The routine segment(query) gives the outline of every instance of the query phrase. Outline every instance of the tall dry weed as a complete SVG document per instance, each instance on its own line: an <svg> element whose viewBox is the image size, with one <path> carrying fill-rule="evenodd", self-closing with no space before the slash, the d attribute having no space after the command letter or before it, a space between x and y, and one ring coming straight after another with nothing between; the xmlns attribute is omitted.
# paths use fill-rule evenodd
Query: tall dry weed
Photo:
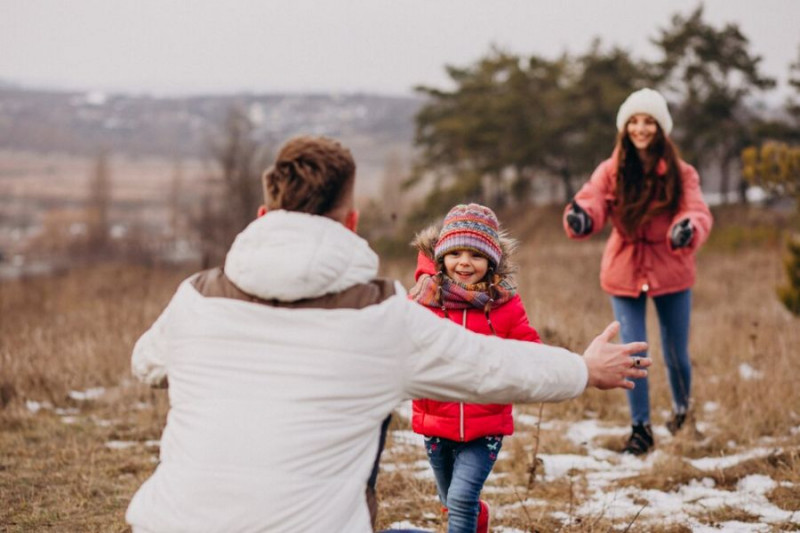
<svg viewBox="0 0 800 533"><path fill-rule="evenodd" d="M68 391L115 385L128 376L131 348L136 339L155 319L185 272L159 270L123 265L107 265L99 267L87 267L50 278L26 279L0 283L0 381L7 394L14 399L5 407L12 408L28 400L41 402L46 401L56 406L69 402Z"/></svg>

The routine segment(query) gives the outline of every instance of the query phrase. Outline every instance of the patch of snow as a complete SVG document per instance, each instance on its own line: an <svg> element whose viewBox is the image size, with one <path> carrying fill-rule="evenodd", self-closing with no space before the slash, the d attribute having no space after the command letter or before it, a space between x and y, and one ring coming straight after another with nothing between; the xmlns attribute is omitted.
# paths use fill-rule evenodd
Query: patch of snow
<svg viewBox="0 0 800 533"><path fill-rule="evenodd" d="M777 485L768 476L754 475L741 479L735 491L717 490L713 479L694 480L672 492L628 487L611 490L589 483L595 489L590 498L579 507L575 514L579 516L604 516L605 518L623 520L639 513L638 523L643 524L654 521L685 524L692 521L689 515L706 513L711 509L723 507L733 507L742 509L751 514L758 517L761 522L773 523L800 522L800 512L794 513L780 509L767 500L766 493ZM643 501L647 504L638 503Z"/></svg>
<svg viewBox="0 0 800 533"><path fill-rule="evenodd" d="M535 429L539 421L538 417L534 415L524 414L514 414L515 424ZM549 430L556 429L557 423L553 421L546 420L541 422L540 429Z"/></svg>
<svg viewBox="0 0 800 533"><path fill-rule="evenodd" d="M85 103L92 106L101 106L105 104L108 100L108 96L104 92L100 91L90 91L85 94L84 99Z"/></svg>
<svg viewBox="0 0 800 533"><path fill-rule="evenodd" d="M381 471L392 472L400 470L409 471L413 471L430 470L429 462L426 460L418 460L411 463L406 462L398 463L381 463L380 467Z"/></svg>
<svg viewBox="0 0 800 533"><path fill-rule="evenodd" d="M566 438L577 445L586 445L592 442L594 438L603 435L621 436L626 434L631 430L626 427L621 428L616 426L615 427L603 426L596 420L584 420L570 425L566 432Z"/></svg>
<svg viewBox="0 0 800 533"><path fill-rule="evenodd" d="M395 522L389 525L389 530L396 529L401 530L405 529L418 530L424 531L419 527L408 521L404 520L404 521Z"/></svg>
<svg viewBox="0 0 800 533"><path fill-rule="evenodd" d="M543 460L544 466L545 479L551 480L566 476L570 470L576 469L587 470L604 470L612 467L605 461L600 461L593 457L573 454L550 455L546 454L539 454L539 458Z"/></svg>
<svg viewBox="0 0 800 533"><path fill-rule="evenodd" d="M711 423L699 421L695 424L697 429L701 434L705 434L709 432L712 428L712 427Z"/></svg>
<svg viewBox="0 0 800 533"><path fill-rule="evenodd" d="M417 479L429 480L435 483L435 477L432 470L428 465L426 468L419 470L414 473L414 477Z"/></svg>
<svg viewBox="0 0 800 533"><path fill-rule="evenodd" d="M103 387L93 387L95 388L90 388L83 391L70 391L68 394L69 398L78 401L85 401L94 400L104 395L107 390Z"/></svg>
<svg viewBox="0 0 800 533"><path fill-rule="evenodd" d="M73 407L69 407L71 408L58 408L54 409L54 413L60 416L69 415L75 415L80 414L80 409Z"/></svg>
<svg viewBox="0 0 800 533"><path fill-rule="evenodd" d="M87 228L87 224L80 222L74 222L69 225L68 231L70 235L74 237L84 235L88 232Z"/></svg>
<svg viewBox="0 0 800 533"><path fill-rule="evenodd" d="M750 365L746 363L741 363L738 368L741 378L748 381L757 380L763 378L763 372L756 369Z"/></svg>
<svg viewBox="0 0 800 533"><path fill-rule="evenodd" d="M265 111L262 105L256 102L254 102L249 106L247 114L248 117L253 124L257 126L262 124L265 121L266 115Z"/></svg>
<svg viewBox="0 0 800 533"><path fill-rule="evenodd" d="M61 416L61 421L66 424L73 424L77 422L78 421L78 417L74 416L63 416L62 418Z"/></svg>
<svg viewBox="0 0 800 533"><path fill-rule="evenodd" d="M127 227L122 224L115 224L110 228L109 234L113 240L120 239L124 237L128 232Z"/></svg>
<svg viewBox="0 0 800 533"><path fill-rule="evenodd" d="M721 457L708 457L699 459L687 460L691 465L697 469L707 471L727 468L735 465L747 460L765 457L781 450L774 448L757 448L740 453Z"/></svg>
<svg viewBox="0 0 800 533"><path fill-rule="evenodd" d="M424 450L424 437L409 430L399 430L391 432L393 444L422 446Z"/></svg>
<svg viewBox="0 0 800 533"><path fill-rule="evenodd" d="M516 491L514 486L503 486L487 485L481 490L482 494L512 494ZM491 475L489 479L490 481L495 476Z"/></svg>
<svg viewBox="0 0 800 533"><path fill-rule="evenodd" d="M112 441L106 441L105 445L107 448L117 450L125 449L133 447L137 445L137 442L133 441L110 440Z"/></svg>
<svg viewBox="0 0 800 533"><path fill-rule="evenodd" d="M800 525L800 511L793 512L780 509L768 500L767 494L777 486L796 486L788 482L778 483L765 475L752 475L741 479L734 490L718 488L711 477L693 480L668 492L634 486L620 487L618 481L652 471L658 463L669 457L662 448L657 448L645 457L626 455L595 446L593 441L600 435L625 436L630 430L628 426L605 425L595 420L585 420L574 423L547 422L571 441L582 446L586 454L539 454L544 466L544 480L549 481L566 476L585 479L590 492L581 503L569 513L555 512L549 515L569 527L574 520L601 517L626 526L638 513L633 529L644 530L673 525L687 526L693 531L731 531L754 532L771 531L777 524ZM384 472L403 470L416 477L433 481L433 475L426 459L423 444L425 438L410 431L392 432L395 448L387 449L388 457L394 457L396 462L386 461L380 466ZM763 445L757 448L722 456L683 460L702 471L713 471L730 467L747 460L765 457L782 449L778 446ZM738 508L755 517L759 523L730 521L712 526L702 523L709 512L722 508ZM504 473L490 475L484 492L499 499L506 495L515 493L515 487L500 481ZM494 506L497 518L524 506L530 508L547 508L551 502L529 498L523 501ZM526 426L535 426L538 417L523 414L516 417L522 427L514 438L522 438L531 432ZM716 402L705 402L700 410L713 414L721 408ZM662 426L657 440L669 442L671 437ZM397 522L391 527L419 527L406 522ZM727 444L731 452L737 451L737 443L732 441ZM502 533L518 533L517 529L499 528ZM519 498L525 498L524 489L517 487ZM793 435L800 433L799 426L790 430ZM705 429L714 429L712 425L704 424Z"/></svg>
<svg viewBox="0 0 800 533"><path fill-rule="evenodd" d="M28 411L34 414L43 409L52 409L52 405L48 402L39 402L31 400L26 400L25 404Z"/></svg>
<svg viewBox="0 0 800 533"><path fill-rule="evenodd" d="M144 442L144 446L147 447L160 447L160 440L148 440Z"/></svg>
<svg viewBox="0 0 800 533"><path fill-rule="evenodd" d="M758 524L735 521L727 521L719 524L718 527L710 526L703 524L692 524L692 533L710 533L723 531L727 533L758 533L771 531L770 525L762 524Z"/></svg>

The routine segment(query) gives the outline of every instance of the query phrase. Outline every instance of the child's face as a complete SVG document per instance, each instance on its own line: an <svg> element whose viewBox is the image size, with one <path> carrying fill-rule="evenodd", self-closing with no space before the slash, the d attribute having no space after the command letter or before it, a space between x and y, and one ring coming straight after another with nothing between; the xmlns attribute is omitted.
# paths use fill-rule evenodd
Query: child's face
<svg viewBox="0 0 800 533"><path fill-rule="evenodd" d="M475 284L481 281L485 277L488 270L489 263L487 258L476 252L468 250L453 250L444 255L444 265L446 274L452 279L465 284Z"/></svg>

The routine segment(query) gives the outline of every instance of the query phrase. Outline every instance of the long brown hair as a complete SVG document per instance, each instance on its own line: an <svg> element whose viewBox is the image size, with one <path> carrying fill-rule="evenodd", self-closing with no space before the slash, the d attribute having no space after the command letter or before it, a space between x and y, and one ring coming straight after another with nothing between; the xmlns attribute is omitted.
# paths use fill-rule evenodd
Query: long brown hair
<svg viewBox="0 0 800 533"><path fill-rule="evenodd" d="M651 161L650 168L646 168L628 135L627 126L619 133L616 140L617 168L616 194L614 206L618 213L620 223L628 236L633 237L640 226L659 214L666 212L673 214L677 211L682 193L678 150L658 124L656 134L647 150ZM662 179L656 175L659 162L663 159L666 164L666 174Z"/></svg>

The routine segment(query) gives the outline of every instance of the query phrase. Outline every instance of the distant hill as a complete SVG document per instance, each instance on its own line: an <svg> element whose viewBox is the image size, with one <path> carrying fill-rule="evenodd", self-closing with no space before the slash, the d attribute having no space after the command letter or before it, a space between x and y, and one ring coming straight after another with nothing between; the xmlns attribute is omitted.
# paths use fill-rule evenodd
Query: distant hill
<svg viewBox="0 0 800 533"><path fill-rule="evenodd" d="M362 94L251 94L165 97L87 92L48 91L24 89L8 83L0 83L0 149L46 152L55 151L78 155L93 155L101 148L132 156L203 157L207 150L208 140L233 105L242 106L256 125L257 139L278 144L293 134L308 133L332 136L344 140L357 139L363 150L373 144L381 155L391 147L410 148L413 135L413 118L422 103L421 99L409 97L392 97Z"/></svg>

